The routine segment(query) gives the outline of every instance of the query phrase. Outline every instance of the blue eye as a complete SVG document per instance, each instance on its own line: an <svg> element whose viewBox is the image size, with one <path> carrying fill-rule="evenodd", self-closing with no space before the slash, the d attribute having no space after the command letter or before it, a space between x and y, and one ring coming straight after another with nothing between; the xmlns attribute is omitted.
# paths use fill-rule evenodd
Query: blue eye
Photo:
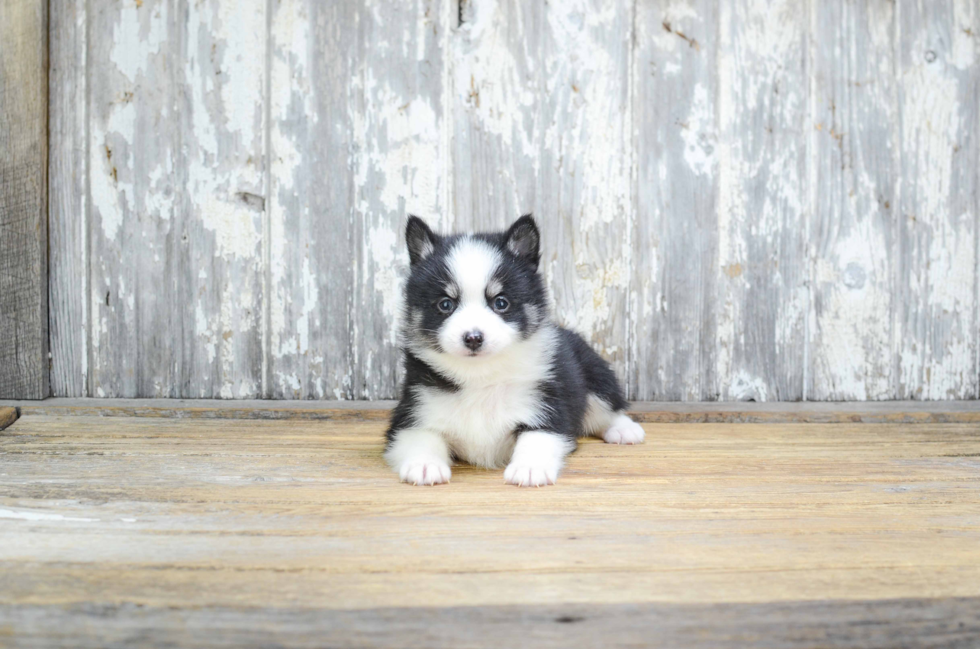
<svg viewBox="0 0 980 649"><path fill-rule="evenodd" d="M510 305L509 301L504 296L499 296L494 299L493 304L494 310L501 313L506 311Z"/></svg>
<svg viewBox="0 0 980 649"><path fill-rule="evenodd" d="M455 307L455 303L449 298L443 298L437 303L437 307L439 311L445 314L449 314L453 311Z"/></svg>

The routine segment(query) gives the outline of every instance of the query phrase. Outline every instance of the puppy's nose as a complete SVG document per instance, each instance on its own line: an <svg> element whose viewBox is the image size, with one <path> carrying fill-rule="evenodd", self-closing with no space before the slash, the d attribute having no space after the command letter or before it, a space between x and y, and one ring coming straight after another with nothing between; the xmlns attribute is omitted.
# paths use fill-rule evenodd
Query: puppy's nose
<svg viewBox="0 0 980 649"><path fill-rule="evenodd" d="M477 351L482 346L484 339L482 332L475 330L464 334L463 340L466 347L473 351Z"/></svg>

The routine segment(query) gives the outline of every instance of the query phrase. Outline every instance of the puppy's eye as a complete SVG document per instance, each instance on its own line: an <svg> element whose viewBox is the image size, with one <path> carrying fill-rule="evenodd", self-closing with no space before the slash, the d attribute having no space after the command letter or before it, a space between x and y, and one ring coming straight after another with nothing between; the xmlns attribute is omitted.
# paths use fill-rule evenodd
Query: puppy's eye
<svg viewBox="0 0 980 649"><path fill-rule="evenodd" d="M493 301L493 306L494 310L500 313L507 311L510 305L509 301L503 296L497 296Z"/></svg>
<svg viewBox="0 0 980 649"><path fill-rule="evenodd" d="M439 311L445 314L449 314L455 309L455 305L454 301L449 298L443 298L436 304Z"/></svg>

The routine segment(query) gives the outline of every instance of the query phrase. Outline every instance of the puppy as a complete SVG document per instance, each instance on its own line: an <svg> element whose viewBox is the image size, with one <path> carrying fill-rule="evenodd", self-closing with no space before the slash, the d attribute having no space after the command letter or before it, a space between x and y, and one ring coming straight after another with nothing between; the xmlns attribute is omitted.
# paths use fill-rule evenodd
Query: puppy
<svg viewBox="0 0 980 649"><path fill-rule="evenodd" d="M402 343L406 373L400 400L391 417L385 457L403 481L419 486L450 482L452 462L459 460L490 469L506 465L504 481L517 486L554 485L564 463L564 457L576 448L579 436L600 435L607 443L634 444L644 441L644 430L624 414L627 403L612 369L580 336L553 323L548 314L546 288L538 272L540 233L531 215L519 218L505 233L438 236L419 218L411 215L405 230L411 268L405 291Z"/></svg>

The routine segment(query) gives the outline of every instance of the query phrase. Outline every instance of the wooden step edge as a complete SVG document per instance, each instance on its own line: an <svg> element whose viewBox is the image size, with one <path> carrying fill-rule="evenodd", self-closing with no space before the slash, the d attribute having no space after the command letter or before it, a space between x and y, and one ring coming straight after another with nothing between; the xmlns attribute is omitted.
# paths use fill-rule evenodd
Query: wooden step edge
<svg viewBox="0 0 980 649"><path fill-rule="evenodd" d="M646 423L980 423L980 401L935 401L929 402L891 401L887 402L792 402L770 403L720 402L681 403L677 402L635 402L629 412L635 420ZM233 400L134 399L51 398L40 401L0 402L0 409L14 411L12 416L58 415L63 416L113 416L206 419L271 419L385 421L395 401L309 401Z"/></svg>

